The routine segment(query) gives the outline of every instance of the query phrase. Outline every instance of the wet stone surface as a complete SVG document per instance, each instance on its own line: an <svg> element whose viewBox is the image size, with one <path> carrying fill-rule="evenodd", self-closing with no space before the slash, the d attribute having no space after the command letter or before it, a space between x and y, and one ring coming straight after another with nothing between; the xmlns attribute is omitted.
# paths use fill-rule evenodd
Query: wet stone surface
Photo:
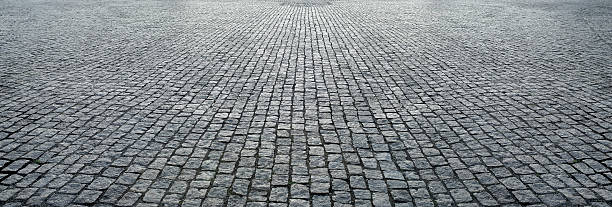
<svg viewBox="0 0 612 207"><path fill-rule="evenodd" d="M612 199L612 1L488 1L372 0L184 1L4 0L0 4L0 206L396 206L610 206Z"/></svg>

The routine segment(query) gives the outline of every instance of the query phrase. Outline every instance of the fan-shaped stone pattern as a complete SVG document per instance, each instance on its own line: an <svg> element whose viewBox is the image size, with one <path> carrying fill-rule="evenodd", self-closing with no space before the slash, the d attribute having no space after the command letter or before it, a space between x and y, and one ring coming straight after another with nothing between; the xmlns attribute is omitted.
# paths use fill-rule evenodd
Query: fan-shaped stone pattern
<svg viewBox="0 0 612 207"><path fill-rule="evenodd" d="M612 111L611 1L554 0L505 1L419 0L225 0L137 1L69 0L60 1L1 0L0 8L0 206L396 206L609 206L611 199Z"/></svg>

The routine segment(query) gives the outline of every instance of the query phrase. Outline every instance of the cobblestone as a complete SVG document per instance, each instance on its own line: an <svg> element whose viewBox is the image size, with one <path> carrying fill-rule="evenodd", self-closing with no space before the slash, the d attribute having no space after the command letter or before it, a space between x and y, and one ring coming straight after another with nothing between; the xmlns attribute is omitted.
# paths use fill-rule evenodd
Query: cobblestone
<svg viewBox="0 0 612 207"><path fill-rule="evenodd" d="M5 0L0 6L0 206L396 206L611 206L612 202L612 5L611 1L535 1L327 0L259 0L109 1L79 0L57 1Z"/></svg>

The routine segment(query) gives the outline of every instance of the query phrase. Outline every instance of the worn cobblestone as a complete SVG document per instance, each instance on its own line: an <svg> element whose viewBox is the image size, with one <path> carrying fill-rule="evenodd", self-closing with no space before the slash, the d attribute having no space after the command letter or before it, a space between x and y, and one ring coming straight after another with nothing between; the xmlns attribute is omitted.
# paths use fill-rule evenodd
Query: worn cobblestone
<svg viewBox="0 0 612 207"><path fill-rule="evenodd" d="M612 206L612 1L546 0L521 1L343 0L257 0L111 1L75 0L59 1L3 0L0 5L0 206L409 206Z"/></svg>

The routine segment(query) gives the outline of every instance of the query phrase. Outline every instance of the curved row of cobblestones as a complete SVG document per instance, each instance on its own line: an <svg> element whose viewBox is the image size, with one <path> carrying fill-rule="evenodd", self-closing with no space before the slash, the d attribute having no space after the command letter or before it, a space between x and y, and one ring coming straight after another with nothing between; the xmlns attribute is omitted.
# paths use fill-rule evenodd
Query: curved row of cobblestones
<svg viewBox="0 0 612 207"><path fill-rule="evenodd" d="M609 206L612 202L612 90L611 3L604 1L444 1L372 0L180 1L6 0L0 3L0 184L0 206L453 206L586 206Z"/></svg>

